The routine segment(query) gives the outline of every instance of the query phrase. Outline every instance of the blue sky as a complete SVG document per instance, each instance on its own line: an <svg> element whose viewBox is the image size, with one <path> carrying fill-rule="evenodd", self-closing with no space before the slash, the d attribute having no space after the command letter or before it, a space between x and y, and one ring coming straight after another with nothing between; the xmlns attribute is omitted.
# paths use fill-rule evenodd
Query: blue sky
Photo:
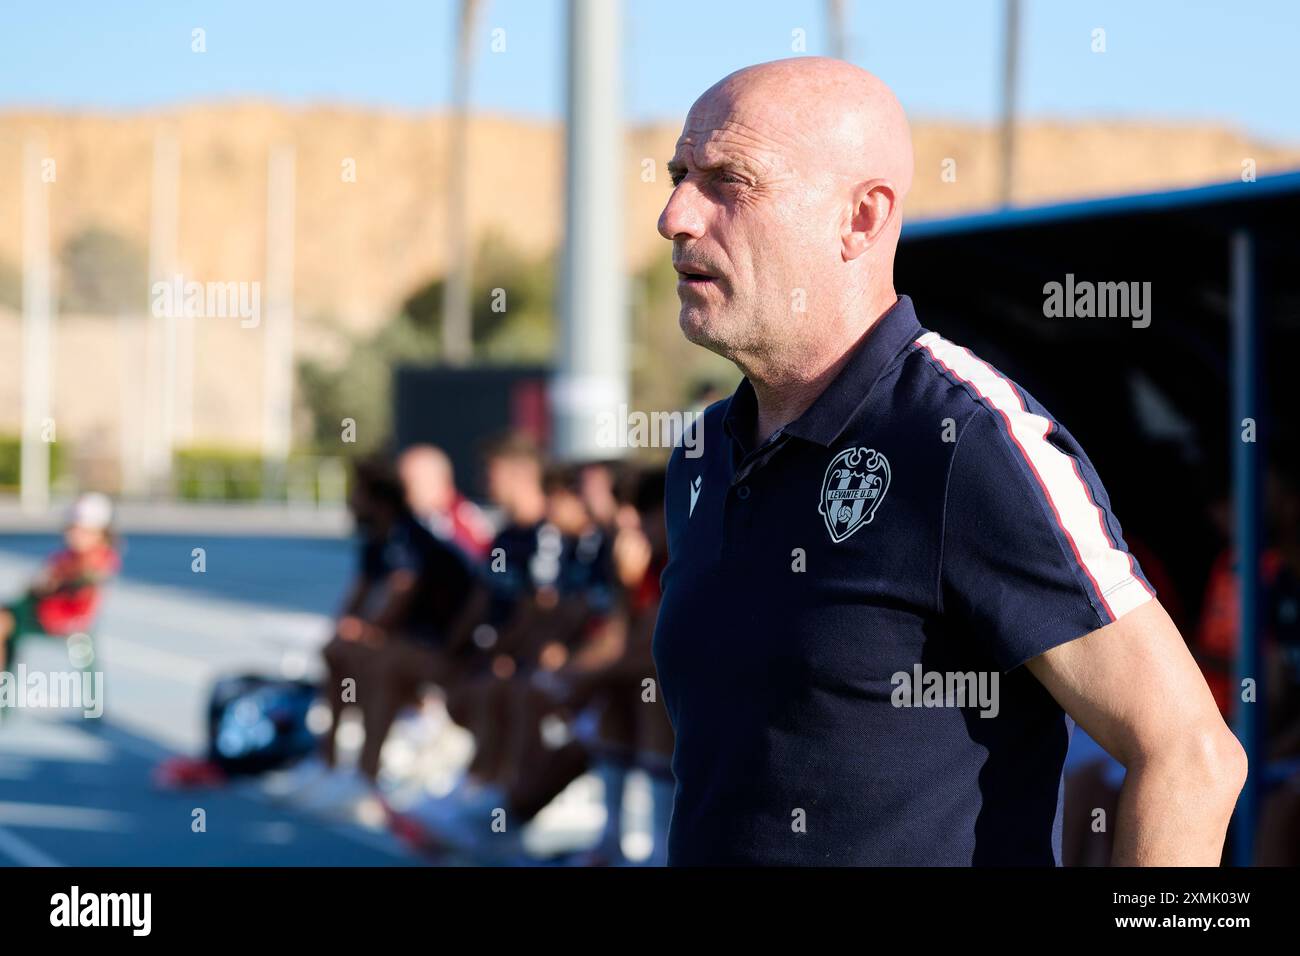
<svg viewBox="0 0 1300 956"><path fill-rule="evenodd" d="M341 102L418 110L437 108L447 102L456 4L451 0L312 0L245 0L150 2L70 0L18 4L13 0L0 16L0 107L56 107L97 110L131 110L198 100L256 97L299 103ZM1300 3L1289 0L1023 0L1021 103L1028 117L1210 120L1276 140L1300 141ZM630 120L680 118L697 93L726 72L748 63L791 55L791 30L806 30L808 53L826 52L823 0L625 0L624 92ZM850 58L886 78L915 117L990 121L997 113L1002 0L849 0ZM564 0L484 0L473 89L475 106L519 115L558 116L563 102ZM192 28L206 29L207 53L190 52ZM1091 32L1105 28L1107 52L1090 52ZM504 29L506 51L490 52L491 30Z"/></svg>

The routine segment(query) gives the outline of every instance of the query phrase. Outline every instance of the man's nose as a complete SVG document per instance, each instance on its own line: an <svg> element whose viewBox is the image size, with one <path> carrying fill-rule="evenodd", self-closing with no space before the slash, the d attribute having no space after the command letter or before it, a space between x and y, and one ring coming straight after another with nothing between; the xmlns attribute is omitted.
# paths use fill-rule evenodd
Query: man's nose
<svg viewBox="0 0 1300 956"><path fill-rule="evenodd" d="M699 207L699 194L697 189L689 183L682 183L674 188L658 220L658 231L665 239L672 240L687 238L700 238L704 231L703 219Z"/></svg>

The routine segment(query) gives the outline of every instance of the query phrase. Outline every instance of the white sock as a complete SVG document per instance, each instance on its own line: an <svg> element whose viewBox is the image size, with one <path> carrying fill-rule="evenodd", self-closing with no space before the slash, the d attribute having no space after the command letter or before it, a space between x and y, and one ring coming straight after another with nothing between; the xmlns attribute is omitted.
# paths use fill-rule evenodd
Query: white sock
<svg viewBox="0 0 1300 956"><path fill-rule="evenodd" d="M652 804L652 829L653 849L645 864L652 866L666 866L668 859L668 834L675 789L675 782L671 777L667 778L651 774L650 781Z"/></svg>
<svg viewBox="0 0 1300 956"><path fill-rule="evenodd" d="M606 820L602 834L596 849L615 860L622 860L622 841L623 801L627 768L617 763L602 761L596 765L595 772L602 782L606 812Z"/></svg>

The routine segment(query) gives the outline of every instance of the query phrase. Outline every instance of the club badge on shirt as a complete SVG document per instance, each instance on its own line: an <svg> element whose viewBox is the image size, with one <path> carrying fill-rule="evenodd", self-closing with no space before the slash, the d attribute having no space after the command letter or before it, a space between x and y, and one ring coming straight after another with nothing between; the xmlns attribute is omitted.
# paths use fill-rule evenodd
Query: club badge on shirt
<svg viewBox="0 0 1300 956"><path fill-rule="evenodd" d="M889 487L891 476L888 459L874 449L856 447L843 450L835 455L828 466L823 482L818 510L823 517L833 542L840 543L861 527L871 522Z"/></svg>

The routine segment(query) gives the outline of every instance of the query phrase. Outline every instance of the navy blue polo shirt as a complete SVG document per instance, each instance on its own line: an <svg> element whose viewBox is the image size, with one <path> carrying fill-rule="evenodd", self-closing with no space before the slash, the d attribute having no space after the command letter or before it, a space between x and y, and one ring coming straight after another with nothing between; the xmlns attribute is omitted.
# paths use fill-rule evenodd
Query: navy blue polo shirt
<svg viewBox="0 0 1300 956"><path fill-rule="evenodd" d="M905 295L865 333L836 377L806 412L755 449L756 402L749 380L703 414L702 455L673 451L666 479L669 558L653 646L663 697L675 731L675 796L669 842L670 864L913 864L918 865L1059 864L1063 765L1073 721L1021 663L1105 625L1155 595L1126 547L1099 477L1077 442L1026 392L972 353L921 327Z"/></svg>

